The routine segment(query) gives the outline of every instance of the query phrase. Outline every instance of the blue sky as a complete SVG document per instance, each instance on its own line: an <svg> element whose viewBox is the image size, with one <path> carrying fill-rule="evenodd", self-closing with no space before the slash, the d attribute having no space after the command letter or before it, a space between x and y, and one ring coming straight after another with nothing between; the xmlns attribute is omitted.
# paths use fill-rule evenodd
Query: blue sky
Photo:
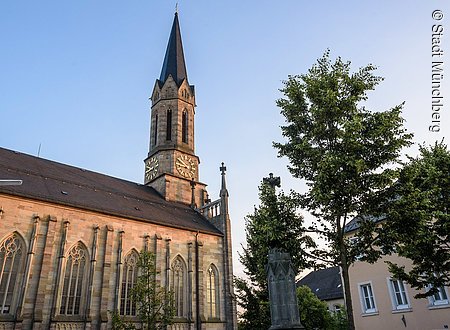
<svg viewBox="0 0 450 330"><path fill-rule="evenodd" d="M244 218L258 202L257 187L263 177L272 172L281 177L283 189L304 190L304 183L290 177L286 168L287 160L277 158L271 141L282 141L279 126L284 123L274 101L281 96L278 90L288 75L305 73L328 47L332 57L340 56L352 62L354 69L372 62L379 67L378 73L386 79L369 97L366 107L375 111L384 110L405 101L404 114L407 129L415 133L415 142L431 143L444 137L449 141L450 107L450 77L447 73L450 61L450 3L446 1L301 1L297 0L269 1L229 1L181 0L178 7L189 81L196 86L196 152L201 159L200 179L209 185L210 197L218 197L220 178L219 165L223 161L227 164L235 252L244 241ZM113 0L37 1L0 1L0 107L1 123L0 146L37 156L39 145L41 157L137 182L143 182L144 160L148 151L150 105L148 100L155 81L159 76L173 18L176 1L117 1ZM433 24L443 24L442 47L444 51L444 104L440 134L427 131L431 120L431 31ZM432 11L442 9L444 17L440 22L432 20ZM417 149L415 145L407 153L414 154Z"/></svg>

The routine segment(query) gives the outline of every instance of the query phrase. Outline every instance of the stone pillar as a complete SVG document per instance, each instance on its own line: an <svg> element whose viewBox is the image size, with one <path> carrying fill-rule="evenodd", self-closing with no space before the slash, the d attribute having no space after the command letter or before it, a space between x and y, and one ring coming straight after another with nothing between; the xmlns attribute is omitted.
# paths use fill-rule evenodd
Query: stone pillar
<svg viewBox="0 0 450 330"><path fill-rule="evenodd" d="M304 329L300 321L296 291L295 280L295 274L292 268L290 254L274 248L269 251L269 261L266 268L269 290L270 309L272 324L269 330L300 329Z"/></svg>
<svg viewBox="0 0 450 330"><path fill-rule="evenodd" d="M100 282L99 294L100 300L99 304L100 314L100 320L101 324L100 329L106 329L108 320L108 311L112 310L116 310L115 301L115 290L114 281L118 273L118 268L114 266L113 259L114 253L113 249L114 241L114 229L112 225L106 225L103 230L104 234L104 240L102 246L102 250L103 250L101 259L101 270L99 284Z"/></svg>
<svg viewBox="0 0 450 330"><path fill-rule="evenodd" d="M55 288L54 285L55 269L57 266L57 238L58 240L57 222L56 218L52 216L47 216L44 225L42 243L42 249L37 255L41 252L40 266L37 275L42 279L38 282L38 286L33 307L34 311L33 324L33 328L40 329L49 328L50 322L50 315L47 311L51 310L51 302Z"/></svg>

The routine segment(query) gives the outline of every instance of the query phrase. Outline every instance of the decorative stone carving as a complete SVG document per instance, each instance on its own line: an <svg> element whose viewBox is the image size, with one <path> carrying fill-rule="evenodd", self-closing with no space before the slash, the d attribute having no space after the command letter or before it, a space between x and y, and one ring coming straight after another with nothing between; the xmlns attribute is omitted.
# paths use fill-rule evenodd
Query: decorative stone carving
<svg viewBox="0 0 450 330"><path fill-rule="evenodd" d="M304 329L300 321L296 291L295 280L295 274L292 268L290 254L276 248L274 248L269 251L269 261L266 268L269 290L270 308L272 324L269 330L296 329Z"/></svg>
<svg viewBox="0 0 450 330"><path fill-rule="evenodd" d="M57 323L55 329L58 330L82 330L83 328L83 323L72 323L67 322L63 323Z"/></svg>

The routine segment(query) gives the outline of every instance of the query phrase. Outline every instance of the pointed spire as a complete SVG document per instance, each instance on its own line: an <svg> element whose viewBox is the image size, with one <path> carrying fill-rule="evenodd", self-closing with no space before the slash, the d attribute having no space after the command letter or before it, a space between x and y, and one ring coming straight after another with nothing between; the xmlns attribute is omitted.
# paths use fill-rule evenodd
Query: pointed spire
<svg viewBox="0 0 450 330"><path fill-rule="evenodd" d="M170 74L179 86L184 79L188 80L187 79L187 74L182 43L181 35L178 18L178 9L175 13L174 19L164 60L160 78L161 83L164 83Z"/></svg>
<svg viewBox="0 0 450 330"><path fill-rule="evenodd" d="M218 169L221 171L222 179L222 184L220 192L220 196L224 196L228 197L228 192L226 186L226 171L227 169L223 162L221 164L222 166Z"/></svg>

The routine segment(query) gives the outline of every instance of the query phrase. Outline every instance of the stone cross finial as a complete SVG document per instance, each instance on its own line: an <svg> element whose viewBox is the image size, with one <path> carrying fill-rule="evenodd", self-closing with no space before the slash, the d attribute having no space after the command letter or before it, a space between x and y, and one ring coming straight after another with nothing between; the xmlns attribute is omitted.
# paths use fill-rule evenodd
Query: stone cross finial
<svg viewBox="0 0 450 330"><path fill-rule="evenodd" d="M273 173L269 173L269 177L267 178L263 178L263 183L266 184L270 185L273 188L282 186L281 185L281 181L280 177L275 177L274 178Z"/></svg>
<svg viewBox="0 0 450 330"><path fill-rule="evenodd" d="M228 192L226 186L226 172L227 168L225 166L223 161L221 164L221 166L219 169L221 172L222 180L222 184L220 192L220 196L227 196L228 198Z"/></svg>
<svg viewBox="0 0 450 330"><path fill-rule="evenodd" d="M225 175L226 170L227 170L226 166L224 166L224 162L222 162L221 165L222 166L218 169L220 170L222 175Z"/></svg>

